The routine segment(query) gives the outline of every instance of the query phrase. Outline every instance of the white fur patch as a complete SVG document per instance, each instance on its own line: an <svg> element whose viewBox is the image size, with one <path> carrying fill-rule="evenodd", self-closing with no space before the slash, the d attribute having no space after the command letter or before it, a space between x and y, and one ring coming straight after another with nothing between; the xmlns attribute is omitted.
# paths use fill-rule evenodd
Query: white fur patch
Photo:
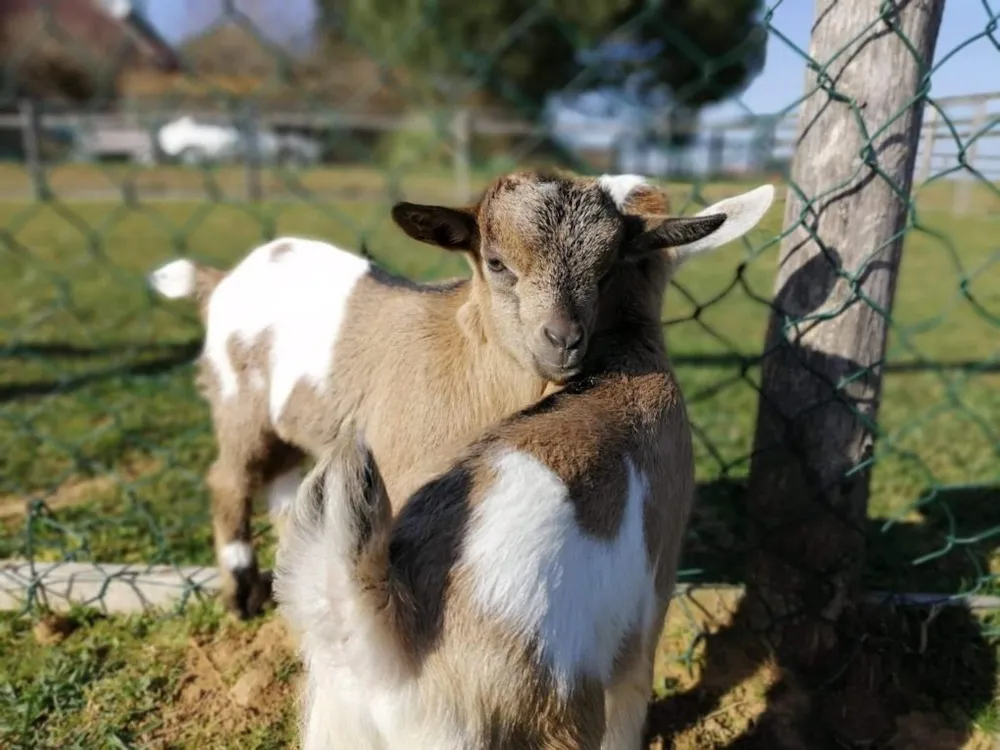
<svg viewBox="0 0 1000 750"><path fill-rule="evenodd" d="M267 505L269 513L273 515L285 513L290 508L296 497L298 489L304 477L301 468L296 468L276 477L267 487Z"/></svg>
<svg viewBox="0 0 1000 750"><path fill-rule="evenodd" d="M370 268L369 261L324 242L294 238L280 238L254 250L218 284L208 306L205 353L218 375L222 397L231 397L239 388L237 376L229 357L228 345L232 336L249 345L267 330L271 333L269 407L272 420L277 421L296 383L304 379L317 386L329 376L335 345L350 294L358 281ZM274 249L285 244L290 247L275 258Z"/></svg>
<svg viewBox="0 0 1000 750"><path fill-rule="evenodd" d="M608 487L609 493L620 494L626 506L618 537L609 542L591 537L579 529L566 487L555 473L533 456L511 450L497 461L498 479L473 514L462 560L471 572L475 599L488 617L496 617L527 639L537 637L543 655L553 670L561 692L568 689L573 678L583 673L608 679L622 638L655 604L654 581L648 565L644 534L644 508L649 487L647 477L626 457L628 487Z"/></svg>
<svg viewBox="0 0 1000 750"><path fill-rule="evenodd" d="M166 264L150 274L148 278L150 285L164 297L174 299L190 297L195 289L195 266L191 261L184 259L179 259Z"/></svg>
<svg viewBox="0 0 1000 750"><path fill-rule="evenodd" d="M221 552L221 561L225 568L230 571L234 571L248 568L252 565L254 558L254 553L252 548L247 542L230 542L224 546Z"/></svg>
<svg viewBox="0 0 1000 750"><path fill-rule="evenodd" d="M632 192L638 187L647 183L646 178L633 174L623 174L621 175L602 175L599 180L600 186L605 190L615 203L619 210L623 210Z"/></svg>

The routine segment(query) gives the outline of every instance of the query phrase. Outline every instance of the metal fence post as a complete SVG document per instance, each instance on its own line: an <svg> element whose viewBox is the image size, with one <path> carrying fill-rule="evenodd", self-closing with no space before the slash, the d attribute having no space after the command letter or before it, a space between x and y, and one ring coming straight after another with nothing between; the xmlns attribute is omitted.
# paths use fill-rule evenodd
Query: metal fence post
<svg viewBox="0 0 1000 750"><path fill-rule="evenodd" d="M921 155L920 165L916 180L917 185L923 184L930 176L933 163L933 153L936 141L938 110L934 107L925 107L922 129L923 151Z"/></svg>
<svg viewBox="0 0 1000 750"><path fill-rule="evenodd" d="M25 165L30 179L33 198L38 201L45 201L49 196L49 191L45 180L44 169L41 153L41 119L39 110L35 102L29 99L21 100L19 107L21 116L22 137Z"/></svg>
<svg viewBox="0 0 1000 750"><path fill-rule="evenodd" d="M971 169L975 169L975 162L979 141L976 137L984 127L987 117L987 101L983 99L974 104L975 109L966 139L967 147L965 153L965 162ZM970 172L961 176L955 186L953 211L959 215L968 214L972 200L972 194L978 178Z"/></svg>
<svg viewBox="0 0 1000 750"><path fill-rule="evenodd" d="M251 103L247 103L243 109L243 130L246 141L245 166L245 183L246 197L249 202L256 203L262 200L263 196L261 177L261 161L259 124L257 108Z"/></svg>

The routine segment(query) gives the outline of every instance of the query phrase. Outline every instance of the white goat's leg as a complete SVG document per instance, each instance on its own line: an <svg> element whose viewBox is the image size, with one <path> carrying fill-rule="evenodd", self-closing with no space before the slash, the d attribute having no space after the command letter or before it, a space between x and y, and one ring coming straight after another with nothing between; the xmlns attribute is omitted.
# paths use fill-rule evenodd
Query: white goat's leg
<svg viewBox="0 0 1000 750"><path fill-rule="evenodd" d="M365 706L366 690L346 673L337 672L327 675L316 674L323 668L315 664L310 670L302 732L302 750L382 750L386 745ZM347 679L335 679L338 675Z"/></svg>

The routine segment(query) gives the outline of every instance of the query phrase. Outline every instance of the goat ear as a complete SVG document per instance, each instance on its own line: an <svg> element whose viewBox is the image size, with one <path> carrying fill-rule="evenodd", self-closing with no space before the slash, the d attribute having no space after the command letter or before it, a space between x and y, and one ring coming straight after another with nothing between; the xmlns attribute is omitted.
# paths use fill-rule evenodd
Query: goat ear
<svg viewBox="0 0 1000 750"><path fill-rule="evenodd" d="M637 258L659 250L681 247L695 243L707 237L717 230L726 222L727 218L723 213L701 217L665 218L657 222L651 217L645 217L647 224L652 223L652 227L641 233L630 242L626 250L626 257Z"/></svg>
<svg viewBox="0 0 1000 750"><path fill-rule="evenodd" d="M774 190L773 185L763 185L743 194L720 201L708 207L693 217L665 219L639 234L629 244L626 254L633 257L640 256L658 250L666 250L674 264L678 265L692 256L721 246L743 235L759 223L773 202ZM651 217L646 217L647 228Z"/></svg>
<svg viewBox="0 0 1000 750"><path fill-rule="evenodd" d="M478 231L476 219L471 211L446 207L402 202L393 206L391 214L394 221L407 235L416 240L451 250L472 250L476 242Z"/></svg>

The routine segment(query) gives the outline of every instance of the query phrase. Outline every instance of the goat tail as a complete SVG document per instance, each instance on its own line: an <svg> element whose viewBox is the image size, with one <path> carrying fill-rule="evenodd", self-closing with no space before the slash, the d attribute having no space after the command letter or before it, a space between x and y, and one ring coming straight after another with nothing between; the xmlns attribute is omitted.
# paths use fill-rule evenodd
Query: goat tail
<svg viewBox="0 0 1000 750"><path fill-rule="evenodd" d="M175 299L194 297L203 307L217 286L226 275L224 271L197 263L188 259L178 259L160 267L149 275L148 280L151 287L164 297Z"/></svg>
<svg viewBox="0 0 1000 750"><path fill-rule="evenodd" d="M365 682L369 680L384 684L402 679L410 669L405 629L400 627L401 602L393 591L390 574L389 545L392 528L391 506L381 474L369 448L361 439L343 439L321 458L299 488L280 542L274 583L276 599L288 622L299 632L305 658L321 660L327 670L331 667L346 669Z"/></svg>

